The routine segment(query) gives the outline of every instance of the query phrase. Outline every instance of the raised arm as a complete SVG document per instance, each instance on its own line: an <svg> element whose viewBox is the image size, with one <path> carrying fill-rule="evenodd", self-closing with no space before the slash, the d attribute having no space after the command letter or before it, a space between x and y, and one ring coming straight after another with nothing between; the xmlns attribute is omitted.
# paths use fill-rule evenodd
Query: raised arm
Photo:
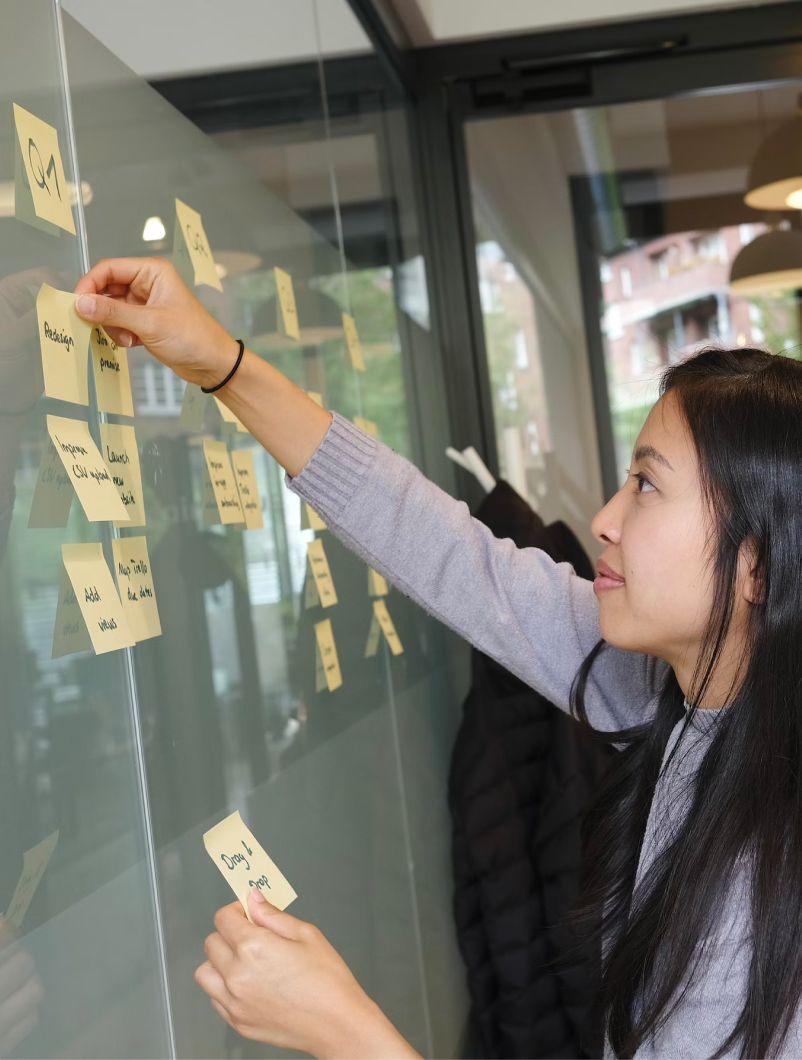
<svg viewBox="0 0 802 1060"><path fill-rule="evenodd" d="M420 605L562 709L568 710L570 686L581 662L600 637L597 602L591 583L576 576L569 563L556 563L538 548L518 549L510 539L499 540L459 502L426 478L408 461L339 415L322 409L295 384L248 349L237 371L217 395L286 470L288 484L314 507L343 542ZM109 328L124 345L140 341L157 357L190 382L209 387L228 376L239 350L234 340L192 295L169 264L158 259L116 259L99 263L77 286L93 295L94 311L79 298L77 309L82 315ZM596 727L611 732L639 722L649 698L650 657L608 647L594 665L587 691L588 716ZM106 290L114 297L96 297Z"/></svg>

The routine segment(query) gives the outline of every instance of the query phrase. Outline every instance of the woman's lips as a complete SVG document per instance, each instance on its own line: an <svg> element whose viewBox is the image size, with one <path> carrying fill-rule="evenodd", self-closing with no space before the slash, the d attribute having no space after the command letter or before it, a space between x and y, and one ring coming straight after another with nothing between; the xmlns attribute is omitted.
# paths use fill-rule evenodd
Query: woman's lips
<svg viewBox="0 0 802 1060"><path fill-rule="evenodd" d="M623 587L624 581L605 576L598 575L594 581L593 584L594 591L613 589Z"/></svg>

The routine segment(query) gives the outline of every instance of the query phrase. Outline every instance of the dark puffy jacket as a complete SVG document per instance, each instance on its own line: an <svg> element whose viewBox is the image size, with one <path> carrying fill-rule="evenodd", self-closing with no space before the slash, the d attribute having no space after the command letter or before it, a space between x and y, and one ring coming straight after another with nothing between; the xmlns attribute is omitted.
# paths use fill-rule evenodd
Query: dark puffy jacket
<svg viewBox="0 0 802 1060"><path fill-rule="evenodd" d="M453 823L454 910L459 944L466 965L471 1006L469 1054L488 1058L601 1056L602 1038L591 1008L598 984L598 954L580 943L560 921L578 892L581 857L580 821L613 751L592 745L578 723L488 657L474 649L472 659L473 679L453 753L449 781L449 800ZM568 560L580 576L593 578L593 567L577 538L562 521L547 526L507 482L500 481L474 514L499 538L511 537L519 547L539 546L557 561Z"/></svg>

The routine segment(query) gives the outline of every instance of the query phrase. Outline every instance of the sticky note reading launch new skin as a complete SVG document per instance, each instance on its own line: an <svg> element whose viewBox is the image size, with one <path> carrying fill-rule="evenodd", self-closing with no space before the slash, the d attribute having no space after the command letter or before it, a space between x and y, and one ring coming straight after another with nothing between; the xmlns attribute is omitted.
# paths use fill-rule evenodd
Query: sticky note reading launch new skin
<svg viewBox="0 0 802 1060"><path fill-rule="evenodd" d="M13 110L18 146L17 160L20 173L15 182L15 214L23 220L28 220L27 211L32 207L36 217L74 235L76 231L72 214L56 129L14 102ZM27 203L20 201L25 196Z"/></svg>
<svg viewBox="0 0 802 1060"><path fill-rule="evenodd" d="M242 819L238 810L202 835L207 852L239 900L249 920L248 897L251 888L257 887L273 905L283 911L297 896L296 892L250 831Z"/></svg>
<svg viewBox="0 0 802 1060"><path fill-rule="evenodd" d="M105 463L91 436L86 422L67 418L47 415L48 432L87 517L90 521L115 520L129 524L128 514Z"/></svg>
<svg viewBox="0 0 802 1060"><path fill-rule="evenodd" d="M133 426L108 423L101 423L100 428L103 458L111 474L114 485L127 512L128 520L120 525L131 527L144 526L146 522L138 446Z"/></svg>
<svg viewBox="0 0 802 1060"><path fill-rule="evenodd" d="M45 394L50 397L84 405L88 404L87 360L91 325L81 319L74 308L75 294L62 291L42 283L36 298L36 305Z"/></svg>
<svg viewBox="0 0 802 1060"><path fill-rule="evenodd" d="M187 254L193 271L195 285L206 284L222 291L222 283L217 272L209 243L200 213L176 197L175 201L177 234L176 241L176 250L179 256Z"/></svg>
<svg viewBox="0 0 802 1060"><path fill-rule="evenodd" d="M100 654L121 648L133 646L134 640L124 615L121 603L99 542L76 544L63 544L61 548L64 565L71 583L95 652Z"/></svg>

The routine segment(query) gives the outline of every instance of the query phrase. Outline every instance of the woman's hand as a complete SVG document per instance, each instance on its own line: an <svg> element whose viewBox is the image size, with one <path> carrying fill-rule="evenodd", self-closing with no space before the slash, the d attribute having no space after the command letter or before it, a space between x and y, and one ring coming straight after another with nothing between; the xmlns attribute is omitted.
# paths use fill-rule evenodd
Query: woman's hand
<svg viewBox="0 0 802 1060"><path fill-rule="evenodd" d="M127 347L142 344L158 359L187 381L203 386L212 385L224 377L233 365L237 351L236 342L187 287L172 264L162 258L119 258L101 260L80 279L76 287L76 310L86 321L103 326L119 345Z"/></svg>
<svg viewBox="0 0 802 1060"><path fill-rule="evenodd" d="M244 1037L321 1057L419 1057L360 986L342 959L316 927L276 908L264 899L257 887L249 893L249 907L254 923L248 921L238 901L222 907L215 915L216 932L205 938L207 961L196 969L195 980L208 995L217 1013Z"/></svg>

